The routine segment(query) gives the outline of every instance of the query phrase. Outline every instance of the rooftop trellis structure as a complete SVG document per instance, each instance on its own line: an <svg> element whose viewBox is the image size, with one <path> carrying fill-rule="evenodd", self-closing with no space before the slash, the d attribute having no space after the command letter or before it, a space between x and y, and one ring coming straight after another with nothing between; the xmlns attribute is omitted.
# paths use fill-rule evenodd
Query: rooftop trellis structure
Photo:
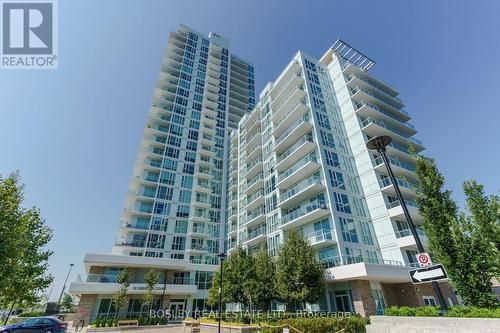
<svg viewBox="0 0 500 333"><path fill-rule="evenodd" d="M331 49L338 54L345 60L350 63L366 71L368 71L376 62L371 59L345 42L340 39L336 39L338 40L332 45Z"/></svg>

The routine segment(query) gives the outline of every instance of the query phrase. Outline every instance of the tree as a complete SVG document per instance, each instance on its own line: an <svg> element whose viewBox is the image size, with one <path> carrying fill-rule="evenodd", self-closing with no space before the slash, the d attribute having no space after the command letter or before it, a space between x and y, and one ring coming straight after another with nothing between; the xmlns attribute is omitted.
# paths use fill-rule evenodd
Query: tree
<svg viewBox="0 0 500 333"><path fill-rule="evenodd" d="M118 316L119 312L124 308L126 300L126 296L128 291L129 284L129 272L127 269L123 269L117 276L116 280L120 285L120 287L117 293L113 296L112 301L116 312L115 317Z"/></svg>
<svg viewBox="0 0 500 333"><path fill-rule="evenodd" d="M288 238L279 249L276 267L276 288L279 298L289 305L293 303L300 303L305 309L305 303L313 304L318 302L324 290L324 272L315 255L314 249L306 240L295 231L290 231Z"/></svg>
<svg viewBox="0 0 500 333"><path fill-rule="evenodd" d="M45 248L52 237L52 230L45 224L45 220L41 217L39 209L35 207L28 209L21 207L23 201L24 185L19 184L19 173L13 173L6 179L0 178L0 302L0 306L7 307L12 310L15 307L30 306L36 303L43 292L53 281L53 277L47 273L48 260L53 252ZM11 310L5 319L7 323Z"/></svg>
<svg viewBox="0 0 500 333"><path fill-rule="evenodd" d="M153 291L155 286L159 281L160 276L159 272L155 271L154 269L150 269L145 275L144 278L146 286L146 292L143 296L143 306L148 306L150 311L151 310L154 302L154 296Z"/></svg>
<svg viewBox="0 0 500 333"><path fill-rule="evenodd" d="M61 304L62 308L66 309L68 311L73 311L74 305L73 307L74 300L72 296L70 294L66 293L65 293L62 300Z"/></svg>
<svg viewBox="0 0 500 333"><path fill-rule="evenodd" d="M447 271L452 285L458 292L466 305L471 305L481 307L494 307L499 305L491 288L492 284L491 279L499 277L500 215L500 201L498 196L485 196L483 186L472 180L464 182L463 186L469 215L459 211L457 205L451 198L451 191L443 190L444 178L438 170L434 160L424 157L415 155L416 171L422 188L417 197L420 213L424 219L424 228L428 237L430 250L435 260L443 264Z"/></svg>
<svg viewBox="0 0 500 333"><path fill-rule="evenodd" d="M245 305L249 305L253 304L254 297L250 290L255 277L255 270L253 260L253 258L249 255L240 247L238 247L223 264L223 293L222 295L223 303L241 303ZM218 305L219 292L220 272L215 272L212 286L209 291L208 304L212 306Z"/></svg>
<svg viewBox="0 0 500 333"><path fill-rule="evenodd" d="M264 250L257 253L254 260L255 268L255 277L256 283L254 289L256 295L255 299L259 304L261 308L267 311L271 309L271 303L273 299L276 299L277 293L276 295L275 278L276 268L273 259L266 250Z"/></svg>

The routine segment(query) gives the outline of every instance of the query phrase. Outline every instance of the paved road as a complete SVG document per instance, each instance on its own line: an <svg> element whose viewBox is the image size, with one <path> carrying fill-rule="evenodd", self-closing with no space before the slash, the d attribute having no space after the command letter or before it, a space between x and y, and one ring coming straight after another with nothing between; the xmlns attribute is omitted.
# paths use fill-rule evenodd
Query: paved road
<svg viewBox="0 0 500 333"><path fill-rule="evenodd" d="M106 331L106 333L184 333L184 331L181 325L177 326L169 327L150 329L128 329L125 331L118 330L114 330ZM67 331L69 333L75 333L74 327L73 327L71 323L69 324ZM88 328L84 328L81 332L82 333L86 333L87 329Z"/></svg>

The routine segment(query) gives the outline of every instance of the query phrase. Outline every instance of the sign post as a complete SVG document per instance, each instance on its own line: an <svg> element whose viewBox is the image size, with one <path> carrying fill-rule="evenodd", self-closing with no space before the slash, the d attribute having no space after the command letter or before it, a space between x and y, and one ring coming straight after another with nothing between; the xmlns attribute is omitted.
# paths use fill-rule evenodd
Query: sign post
<svg viewBox="0 0 500 333"><path fill-rule="evenodd" d="M432 282L448 279L447 274L442 264L433 265L433 266L410 270L409 273L410 277L413 284L416 284Z"/></svg>

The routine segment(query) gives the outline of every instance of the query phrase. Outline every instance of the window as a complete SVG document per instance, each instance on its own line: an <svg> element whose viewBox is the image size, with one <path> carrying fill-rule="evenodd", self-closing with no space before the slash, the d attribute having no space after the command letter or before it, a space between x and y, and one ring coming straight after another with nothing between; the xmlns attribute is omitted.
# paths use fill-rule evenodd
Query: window
<svg viewBox="0 0 500 333"><path fill-rule="evenodd" d="M186 220L176 220L175 225L174 232L176 233L185 234L187 233L188 221Z"/></svg>
<svg viewBox="0 0 500 333"><path fill-rule="evenodd" d="M178 217L182 217L187 218L189 215L190 206L180 205L179 204L176 215Z"/></svg>
<svg viewBox="0 0 500 333"><path fill-rule="evenodd" d="M333 148L335 147L335 143L333 137L333 135L324 131L320 131L321 135L321 138L323 145L327 146L325 147Z"/></svg>
<svg viewBox="0 0 500 333"><path fill-rule="evenodd" d="M167 171L163 171L160 178L160 182L164 184L174 185L175 181L175 174Z"/></svg>
<svg viewBox="0 0 500 333"><path fill-rule="evenodd" d="M362 240L363 242L364 243L368 245L374 245L374 243L370 226L368 222L360 222Z"/></svg>
<svg viewBox="0 0 500 333"><path fill-rule="evenodd" d="M193 184L193 177L191 176L182 176L181 187L187 188L191 189Z"/></svg>
<svg viewBox="0 0 500 333"><path fill-rule="evenodd" d="M334 152L330 152L332 151L325 150L325 158L328 165L336 168L340 168L340 164L339 162L338 155Z"/></svg>
<svg viewBox="0 0 500 333"><path fill-rule="evenodd" d="M185 156L185 160L189 162L195 162L196 160L196 153L190 152L186 152Z"/></svg>
<svg viewBox="0 0 500 333"><path fill-rule="evenodd" d="M180 251L184 251L185 249L186 238L184 237L179 236L175 236L173 237L172 246L172 250Z"/></svg>
<svg viewBox="0 0 500 333"><path fill-rule="evenodd" d="M328 170L330 181L331 184L333 188L339 188L343 190L345 190L345 186L342 174L339 172Z"/></svg>
<svg viewBox="0 0 500 333"><path fill-rule="evenodd" d="M190 203L191 201L191 191L189 191L181 190L179 194L179 202L184 203Z"/></svg>
<svg viewBox="0 0 500 333"><path fill-rule="evenodd" d="M334 192L334 198L336 206L336 210L340 212L351 214L351 211L348 198L347 195Z"/></svg>
<svg viewBox="0 0 500 333"><path fill-rule="evenodd" d="M165 159L163 163L163 168L170 170L176 171L177 169L177 161L169 159Z"/></svg>
<svg viewBox="0 0 500 333"><path fill-rule="evenodd" d="M186 163L184 165L183 172L189 174L194 174L194 164Z"/></svg>
<svg viewBox="0 0 500 333"><path fill-rule="evenodd" d="M436 306L436 304L435 300L433 296L422 296L424 303L425 306Z"/></svg>
<svg viewBox="0 0 500 333"><path fill-rule="evenodd" d="M355 226L355 224L354 220L350 219L343 218L339 218L340 225L341 227L342 237L343 241L349 242L358 243L358 238Z"/></svg>
<svg viewBox="0 0 500 333"><path fill-rule="evenodd" d="M173 188L166 187L164 186L160 186L158 190L158 192L157 196L159 199L170 200L172 199L173 189Z"/></svg>
<svg viewBox="0 0 500 333"><path fill-rule="evenodd" d="M316 112L316 116L318 121L318 125L322 127L327 129L331 129L330 123L327 115L326 115Z"/></svg>
<svg viewBox="0 0 500 333"><path fill-rule="evenodd" d="M178 158L179 156L179 149L174 148L170 147L167 147L166 150L165 155L169 157Z"/></svg>

